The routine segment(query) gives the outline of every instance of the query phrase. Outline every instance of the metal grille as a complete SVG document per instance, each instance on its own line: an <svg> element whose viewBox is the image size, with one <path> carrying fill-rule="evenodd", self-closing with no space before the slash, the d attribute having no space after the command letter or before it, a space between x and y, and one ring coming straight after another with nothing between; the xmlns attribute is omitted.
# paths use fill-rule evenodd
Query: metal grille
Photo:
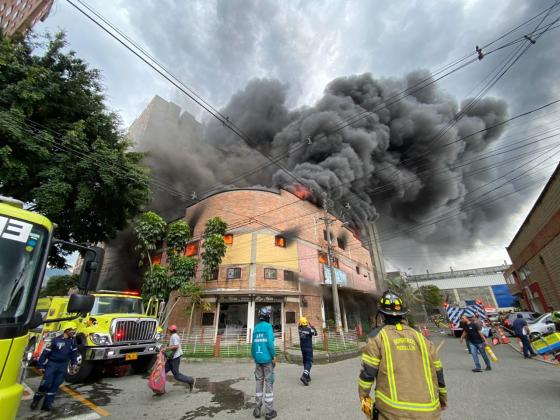
<svg viewBox="0 0 560 420"><path fill-rule="evenodd" d="M152 319L141 319L137 320L125 319L121 319L113 321L113 327L112 331L113 335L113 342L116 343L128 342L149 341L153 340L156 330L156 321Z"/></svg>

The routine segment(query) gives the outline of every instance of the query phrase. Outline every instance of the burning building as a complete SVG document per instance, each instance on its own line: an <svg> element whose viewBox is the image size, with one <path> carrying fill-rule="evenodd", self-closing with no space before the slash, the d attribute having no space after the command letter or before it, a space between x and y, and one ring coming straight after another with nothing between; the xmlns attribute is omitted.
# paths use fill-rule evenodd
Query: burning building
<svg viewBox="0 0 560 420"><path fill-rule="evenodd" d="M288 327L297 325L299 316L305 316L316 326L326 326L334 318L331 289L331 278L326 259L327 243L322 209L311 202L301 199L306 197L301 188L292 192L263 188L229 190L209 195L186 209L184 219L192 226L194 238L200 238L207 220L217 216L228 223L228 231L226 236L227 252L213 280L203 281L200 269L196 278L203 286L203 295L210 309L203 311L195 308L191 324L185 310L189 305L188 298L181 297L172 310L169 322L176 324L182 329L205 327L217 334L227 330L239 330L251 334L259 307L272 306L272 323L276 331L283 332ZM335 219L331 225L331 240L333 247L335 273L339 291L341 313L344 329L355 328L360 324L366 325L374 307L372 298L378 291L376 284L376 268L371 256L372 252L342 221ZM197 257L201 254L201 240L194 240L185 248L185 255Z"/></svg>

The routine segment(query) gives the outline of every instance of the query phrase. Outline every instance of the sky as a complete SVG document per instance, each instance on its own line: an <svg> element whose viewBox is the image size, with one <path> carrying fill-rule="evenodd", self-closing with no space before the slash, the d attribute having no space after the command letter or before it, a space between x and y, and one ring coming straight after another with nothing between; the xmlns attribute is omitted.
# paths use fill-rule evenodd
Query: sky
<svg viewBox="0 0 560 420"><path fill-rule="evenodd" d="M411 72L420 69L435 70L474 51L475 45L484 45L553 4L554 0L384 1L283 1L230 0L213 1L129 0L97 1L89 0L89 4L124 32L138 42L185 83L217 108L225 107L233 95L244 88L254 77L276 79L286 86L287 106L294 108L314 103L322 97L326 85L335 78L370 72L376 78L401 79ZM125 127L130 125L155 94L175 102L203 122L209 116L148 67L71 6L67 1L56 0L48 20L35 26L36 32L65 30L71 48L94 67L102 70L108 106L120 113ZM386 242L383 246L388 267L417 274L438 271L496 265L509 260L505 249L528 213L554 166L548 163L531 175L541 182L512 196L501 206L501 217L488 221L488 236L482 236L468 249L458 248L446 255L434 254L405 239ZM560 55L559 28L544 35L486 95L506 101L510 117L560 97ZM441 91L454 97L458 103L473 93L483 79L511 50L504 50L483 59L442 80L437 86ZM552 126L557 108L550 108L542 120L527 120L505 130L501 137L521 138L537 128ZM514 34L520 36L530 31L535 22ZM550 21L560 16L560 6L549 15ZM512 180L511 188L515 191L519 186Z"/></svg>

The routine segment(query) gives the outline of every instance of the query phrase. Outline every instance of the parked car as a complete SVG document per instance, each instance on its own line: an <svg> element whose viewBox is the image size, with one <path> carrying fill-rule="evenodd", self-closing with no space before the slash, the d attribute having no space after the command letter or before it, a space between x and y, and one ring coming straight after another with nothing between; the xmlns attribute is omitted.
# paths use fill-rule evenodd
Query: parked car
<svg viewBox="0 0 560 420"><path fill-rule="evenodd" d="M552 313L546 313L541 316L535 320L528 323L529 332L529 336L530 340L534 340L544 335L554 332L556 330L554 322L552 320Z"/></svg>
<svg viewBox="0 0 560 420"><path fill-rule="evenodd" d="M534 312L523 311L521 312L513 312L508 315L504 321L503 324L504 329L511 335L514 335L512 328L514 320L516 319L518 314L521 314L522 316L528 323L537 319L541 314Z"/></svg>

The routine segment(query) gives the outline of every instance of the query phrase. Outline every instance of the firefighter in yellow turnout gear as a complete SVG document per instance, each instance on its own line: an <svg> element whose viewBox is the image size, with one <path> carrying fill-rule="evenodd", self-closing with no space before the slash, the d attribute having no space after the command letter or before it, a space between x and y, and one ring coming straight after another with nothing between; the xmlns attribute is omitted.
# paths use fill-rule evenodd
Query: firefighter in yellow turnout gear
<svg viewBox="0 0 560 420"><path fill-rule="evenodd" d="M408 311L398 295L389 291L384 293L378 305L378 309L382 314L385 322L382 327L374 328L370 334L362 356L362 369L359 376L359 395L364 413L370 418L390 420L395 419L440 419L441 411L447 407L447 392L444 379L442 365L434 345L417 331L402 323L403 317ZM374 400L370 396L370 392L375 383Z"/></svg>

